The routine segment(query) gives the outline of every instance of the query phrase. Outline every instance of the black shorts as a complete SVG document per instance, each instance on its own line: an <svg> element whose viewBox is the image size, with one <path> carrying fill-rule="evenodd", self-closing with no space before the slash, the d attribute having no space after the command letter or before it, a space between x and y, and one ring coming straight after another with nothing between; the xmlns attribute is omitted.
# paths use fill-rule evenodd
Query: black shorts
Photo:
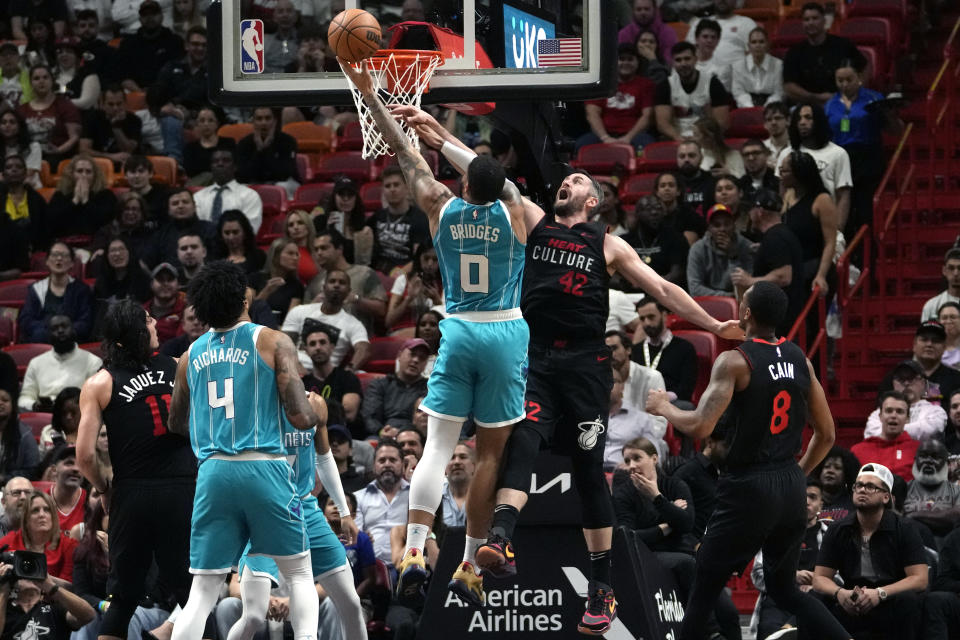
<svg viewBox="0 0 960 640"><path fill-rule="evenodd" d="M740 573L762 547L764 566L767 571L796 570L801 542L806 529L806 478L798 465L794 463L780 468L721 476L717 491L717 505L708 522L697 557L698 563L707 569Z"/></svg>
<svg viewBox="0 0 960 640"><path fill-rule="evenodd" d="M569 455L583 451L602 463L609 412L610 393L613 383L609 347L600 342L574 347L545 347L531 342L529 349L529 365L526 392L526 419L516 428L532 428L540 434L545 444L552 447L557 453Z"/></svg>

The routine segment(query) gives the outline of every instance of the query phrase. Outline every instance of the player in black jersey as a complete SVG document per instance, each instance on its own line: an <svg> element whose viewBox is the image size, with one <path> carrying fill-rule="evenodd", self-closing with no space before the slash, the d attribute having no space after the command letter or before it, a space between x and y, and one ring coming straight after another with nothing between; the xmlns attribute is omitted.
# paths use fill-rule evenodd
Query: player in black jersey
<svg viewBox="0 0 960 640"><path fill-rule="evenodd" d="M185 604L192 581L188 569L190 525L197 467L188 439L167 431L168 410L177 364L174 359L157 353L156 321L135 303L127 299L112 306L105 315L103 349L106 355L104 368L84 383L80 399L81 418L77 440L77 461L84 476L109 500L110 526L110 600L102 621L99 640L126 638L128 623L145 592L147 575L154 560L159 568L158 586L165 601L161 605ZM95 446L101 424L106 424L113 478L104 477L103 469L97 464Z"/></svg>
<svg viewBox="0 0 960 640"><path fill-rule="evenodd" d="M645 410L664 417L677 429L698 440L711 434L717 421L732 402L732 419L728 424L727 472L718 484L716 509L709 520L697 556L697 572L688 601L680 636L681 640L698 640L705 637L707 618L731 573L742 571L758 549L763 549L763 567L768 594L783 608L794 613L813 638L833 640L851 637L820 601L800 591L794 582L806 520L806 477L827 454L835 439L834 422L825 396L812 367L799 346L774 334L788 307L786 294L775 284L761 280L747 290L740 305L740 322L748 340L736 349L722 353L715 362L709 383L695 411L683 411L670 404L665 391L650 391ZM795 459L802 446L802 431L808 420L815 431L798 465ZM793 629L778 632L769 639L797 631Z"/></svg>

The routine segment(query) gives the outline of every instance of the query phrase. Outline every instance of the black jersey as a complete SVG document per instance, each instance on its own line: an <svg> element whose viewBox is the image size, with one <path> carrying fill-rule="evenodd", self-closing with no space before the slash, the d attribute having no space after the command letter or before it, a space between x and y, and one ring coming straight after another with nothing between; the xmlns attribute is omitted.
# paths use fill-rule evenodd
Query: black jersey
<svg viewBox="0 0 960 640"><path fill-rule="evenodd" d="M144 368L136 371L116 366L106 366L113 379L112 399L103 411L103 419L106 426L115 481L130 479L148 479L196 476L197 464L188 439L167 431L170 399L177 367L176 361L171 357L155 354Z"/></svg>
<svg viewBox="0 0 960 640"><path fill-rule="evenodd" d="M555 221L552 217L545 216L528 235L521 307L524 317L529 324L532 341L545 342L557 340L577 341L603 339L609 307L608 287L609 279L604 253L605 223L581 223L568 227Z"/></svg>
<svg viewBox="0 0 960 640"><path fill-rule="evenodd" d="M808 417L808 398L811 382L805 355L797 344L781 338L778 342L772 343L757 339L747 341L737 348L751 368L750 381L746 388L732 394L733 423L727 437L730 447L727 459L728 466L733 469L776 463L792 463L802 447L802 432Z"/></svg>

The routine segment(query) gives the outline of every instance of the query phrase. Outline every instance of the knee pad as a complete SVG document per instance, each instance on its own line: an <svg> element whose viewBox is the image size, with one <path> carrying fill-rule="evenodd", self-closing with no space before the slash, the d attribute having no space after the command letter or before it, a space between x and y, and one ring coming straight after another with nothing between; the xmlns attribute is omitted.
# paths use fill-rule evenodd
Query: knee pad
<svg viewBox="0 0 960 640"><path fill-rule="evenodd" d="M522 423L512 432L505 448L504 462L500 470L498 487L512 489L526 493L529 491L531 478L535 461L543 442L541 435L535 430L526 427Z"/></svg>

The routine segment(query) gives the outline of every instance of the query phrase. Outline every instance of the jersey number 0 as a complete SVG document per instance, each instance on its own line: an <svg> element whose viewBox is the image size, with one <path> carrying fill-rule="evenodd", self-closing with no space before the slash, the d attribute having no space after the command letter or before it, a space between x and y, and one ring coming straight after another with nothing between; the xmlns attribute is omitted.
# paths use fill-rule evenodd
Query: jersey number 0
<svg viewBox="0 0 960 640"><path fill-rule="evenodd" d="M480 293L485 294L489 293L489 261L487 257L483 255L469 254L461 254L460 259L460 285L463 292L468 293Z"/></svg>

